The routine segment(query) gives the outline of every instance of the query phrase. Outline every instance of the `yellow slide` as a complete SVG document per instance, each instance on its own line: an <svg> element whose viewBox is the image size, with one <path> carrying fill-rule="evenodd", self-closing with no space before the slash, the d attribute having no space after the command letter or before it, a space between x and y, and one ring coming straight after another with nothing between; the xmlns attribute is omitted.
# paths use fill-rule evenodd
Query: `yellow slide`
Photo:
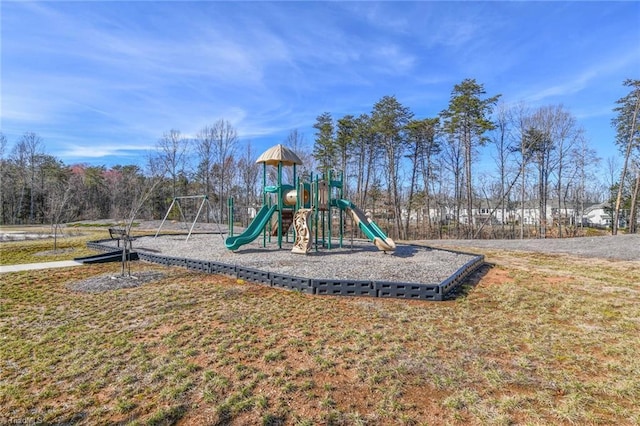
<svg viewBox="0 0 640 426"><path fill-rule="evenodd" d="M382 230L378 227L376 223L369 218L355 205L347 200L341 199L337 201L337 205L342 209L348 212L362 231L376 246L381 251L393 251L397 248L395 242L390 238L386 236Z"/></svg>

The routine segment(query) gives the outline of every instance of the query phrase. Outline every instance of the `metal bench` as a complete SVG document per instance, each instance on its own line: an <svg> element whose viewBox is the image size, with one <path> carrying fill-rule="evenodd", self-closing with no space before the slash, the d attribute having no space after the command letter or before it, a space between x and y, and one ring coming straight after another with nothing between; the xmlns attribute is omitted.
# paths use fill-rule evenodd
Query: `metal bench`
<svg viewBox="0 0 640 426"><path fill-rule="evenodd" d="M125 228L110 227L108 229L111 239L117 240L117 246L120 247L120 241L125 241L125 248L128 241L131 249L133 239L127 232Z"/></svg>

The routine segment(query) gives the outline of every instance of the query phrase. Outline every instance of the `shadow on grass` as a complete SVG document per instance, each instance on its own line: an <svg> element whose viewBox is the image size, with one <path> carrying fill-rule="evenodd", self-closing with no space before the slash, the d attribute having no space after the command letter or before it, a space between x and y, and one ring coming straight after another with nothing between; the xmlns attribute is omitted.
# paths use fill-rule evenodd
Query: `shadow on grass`
<svg viewBox="0 0 640 426"><path fill-rule="evenodd" d="M463 282L453 291L448 294L445 299L446 301L459 299L468 296L471 292L482 280L495 265L491 263L485 262L473 272L467 276Z"/></svg>

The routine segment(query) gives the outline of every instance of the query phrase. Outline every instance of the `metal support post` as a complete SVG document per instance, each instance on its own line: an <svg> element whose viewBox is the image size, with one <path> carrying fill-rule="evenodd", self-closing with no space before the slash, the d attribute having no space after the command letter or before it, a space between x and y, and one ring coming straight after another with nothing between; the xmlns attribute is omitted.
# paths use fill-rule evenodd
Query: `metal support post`
<svg viewBox="0 0 640 426"><path fill-rule="evenodd" d="M233 236L234 234L234 229L233 231L234 223L234 201L233 197L229 197L228 200L228 219L229 217L228 228L229 236Z"/></svg>

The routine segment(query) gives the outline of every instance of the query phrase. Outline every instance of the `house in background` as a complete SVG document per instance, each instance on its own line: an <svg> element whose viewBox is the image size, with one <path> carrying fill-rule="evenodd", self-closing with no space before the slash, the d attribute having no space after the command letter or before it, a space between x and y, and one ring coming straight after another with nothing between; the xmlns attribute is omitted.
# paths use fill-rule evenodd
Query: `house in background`
<svg viewBox="0 0 640 426"><path fill-rule="evenodd" d="M609 203L588 204L584 206L584 210L577 206L573 206L568 203L559 208L557 199L549 199L544 217L548 226L558 226L558 222L565 226L581 226L604 228L611 227L612 221L611 208ZM473 210L474 219L476 224L485 223L489 225L514 224L524 223L529 226L536 226L540 225L541 218L538 200L529 200L525 202L523 207L518 201L513 201L504 209L492 200L478 200ZM454 222L458 216L461 224L469 224L469 216L465 207L461 207L457 217L454 205L440 205L431 207L428 212L426 208L411 210L411 221L424 220L428 215L433 223L441 223ZM627 215L623 214L620 219L619 228L627 228ZM402 212L402 218L406 221L407 211L403 207ZM640 226L640 215L637 219Z"/></svg>
<svg viewBox="0 0 640 426"><path fill-rule="evenodd" d="M476 224L485 223L491 225L522 223L526 225L535 226L540 224L541 218L538 200L526 201L523 206L517 202L511 202L503 209L498 202L491 200L479 200L474 203L473 214ZM565 205L562 209L558 209L558 201L552 199L547 202L546 210L544 216L548 224L557 224L560 220L563 226L574 225L580 221L577 217L578 213L575 208ZM424 208L420 210L420 216L425 218L428 214L432 222L443 222L454 221L457 216L455 212L455 207L451 205L442 205L437 207L432 207L429 212ZM469 218L466 207L462 206L459 211L459 219L462 224L469 224ZM418 212L415 208L411 213L411 220L417 220ZM405 221L407 213L406 209L402 208L402 217Z"/></svg>
<svg viewBox="0 0 640 426"><path fill-rule="evenodd" d="M603 227L607 227L611 226L612 222L612 217L610 213L611 209L608 203L599 203L586 207L582 219L582 223L586 226Z"/></svg>
<svg viewBox="0 0 640 426"><path fill-rule="evenodd" d="M583 217L583 223L585 226L602 227L600 228L611 227L613 219L612 218L612 208L610 203L599 203L601 204L596 204L586 207ZM619 220L618 227L622 229L628 227L629 209L622 209ZM640 215L636 219L636 224L640 224Z"/></svg>
<svg viewBox="0 0 640 426"><path fill-rule="evenodd" d="M577 221L577 213L576 209L565 204L559 209L557 199L551 199L547 201L546 210L541 217L539 204L539 200L530 200L525 202L524 206L517 202L511 202L507 208L503 209L493 202L481 201L478 207L474 209L474 220L488 221L494 225L503 224L524 223L525 225L536 226L540 224L543 217L548 225L562 223L563 226L571 225L575 225ZM467 218L465 209L464 219L466 224Z"/></svg>

